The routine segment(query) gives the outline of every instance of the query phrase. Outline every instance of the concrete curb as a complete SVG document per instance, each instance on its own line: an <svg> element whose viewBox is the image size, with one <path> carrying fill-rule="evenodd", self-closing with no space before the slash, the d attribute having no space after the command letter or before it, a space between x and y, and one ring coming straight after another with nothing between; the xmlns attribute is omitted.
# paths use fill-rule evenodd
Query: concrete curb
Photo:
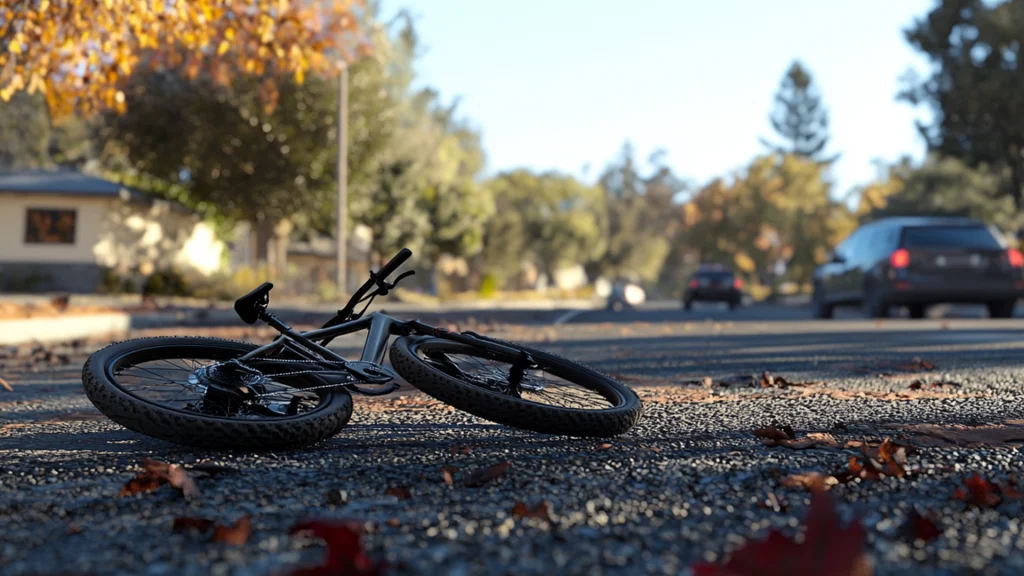
<svg viewBox="0 0 1024 576"><path fill-rule="evenodd" d="M87 338L126 335L131 327L131 316L126 313L109 313L101 314L0 320L0 345L15 345L34 342L46 343L61 342Z"/></svg>

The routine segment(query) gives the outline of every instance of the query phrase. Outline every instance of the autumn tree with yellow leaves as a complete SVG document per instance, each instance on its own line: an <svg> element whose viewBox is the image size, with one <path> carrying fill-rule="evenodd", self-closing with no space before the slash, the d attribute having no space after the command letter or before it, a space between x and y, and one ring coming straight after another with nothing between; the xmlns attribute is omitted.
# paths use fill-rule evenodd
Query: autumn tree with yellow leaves
<svg viewBox="0 0 1024 576"><path fill-rule="evenodd" d="M786 278L798 283L807 283L816 266L824 262L830 249L854 229L856 221L845 205L831 198L829 185L819 163L792 155L780 156L770 155L757 158L730 182L719 178L700 189L684 206L685 240L694 252L698 261L723 263L732 266L749 279L765 284L772 283L774 267L780 261L787 264Z"/></svg>
<svg viewBox="0 0 1024 576"><path fill-rule="evenodd" d="M7 0L0 8L0 98L7 102L19 91L44 93L52 116L63 116L76 110L87 113L103 108L124 109L127 98L119 87L121 80L133 74L139 65L182 70L192 78L204 70L218 83L226 86L238 72L259 76L292 75L299 84L309 72L331 72L340 59L349 59L365 48L358 37L360 0L306 1L288 0Z"/></svg>

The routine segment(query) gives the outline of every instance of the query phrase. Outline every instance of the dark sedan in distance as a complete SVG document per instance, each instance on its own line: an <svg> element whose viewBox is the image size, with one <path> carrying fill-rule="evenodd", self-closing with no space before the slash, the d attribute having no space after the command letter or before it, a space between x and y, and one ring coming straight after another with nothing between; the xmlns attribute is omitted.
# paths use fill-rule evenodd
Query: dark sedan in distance
<svg viewBox="0 0 1024 576"><path fill-rule="evenodd" d="M703 264L689 279L683 297L683 306L685 310L691 310L693 301L720 302L727 303L731 311L741 304L743 283L741 279L734 274L732 270L725 266L714 264Z"/></svg>
<svg viewBox="0 0 1024 576"><path fill-rule="evenodd" d="M1013 315L1017 300L1024 295L1024 254L1009 247L999 234L983 223L972 219L945 217L891 217L867 224L859 228L837 247L829 261L814 272L812 309L816 318L831 318L835 306L860 305L868 318L887 317L891 306L907 306L911 318L923 318L929 305L944 303L972 303L985 304L992 318L1007 318Z"/></svg>

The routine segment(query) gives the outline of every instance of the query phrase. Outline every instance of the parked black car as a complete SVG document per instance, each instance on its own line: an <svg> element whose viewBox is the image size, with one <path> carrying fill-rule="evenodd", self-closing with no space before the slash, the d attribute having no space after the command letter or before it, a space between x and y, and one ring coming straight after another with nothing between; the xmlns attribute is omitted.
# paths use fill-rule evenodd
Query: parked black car
<svg viewBox="0 0 1024 576"><path fill-rule="evenodd" d="M683 297L683 306L685 310L691 310L693 301L722 302L727 303L730 309L734 309L742 303L742 280L734 274L732 270L722 265L703 265L689 278Z"/></svg>
<svg viewBox="0 0 1024 576"><path fill-rule="evenodd" d="M912 318L923 318L929 305L941 303L980 303L986 305L992 318L1005 318L1013 316L1016 301L1024 295L1024 255L1016 249L1009 248L997 231L974 219L945 217L893 217L866 224L858 229L837 247L829 262L816 269L813 278L812 314L818 318L832 318L834 307L842 305L860 305L868 318L887 317L891 306L906 306Z"/></svg>

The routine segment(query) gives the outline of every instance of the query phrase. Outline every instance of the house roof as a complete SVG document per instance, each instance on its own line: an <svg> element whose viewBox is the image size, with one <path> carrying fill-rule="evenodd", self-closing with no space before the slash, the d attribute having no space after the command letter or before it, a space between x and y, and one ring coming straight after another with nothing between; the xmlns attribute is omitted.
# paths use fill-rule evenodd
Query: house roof
<svg viewBox="0 0 1024 576"><path fill-rule="evenodd" d="M21 171L0 172L0 192L44 193L69 194L85 195L103 197L117 197L123 193L132 193L120 184L79 172L66 170L19 170Z"/></svg>
<svg viewBox="0 0 1024 576"><path fill-rule="evenodd" d="M178 202L156 198L115 182L73 170L36 170L0 171L0 193L45 194L71 195L104 198L120 198L146 204L157 202L166 202L174 211L186 213L194 212Z"/></svg>

